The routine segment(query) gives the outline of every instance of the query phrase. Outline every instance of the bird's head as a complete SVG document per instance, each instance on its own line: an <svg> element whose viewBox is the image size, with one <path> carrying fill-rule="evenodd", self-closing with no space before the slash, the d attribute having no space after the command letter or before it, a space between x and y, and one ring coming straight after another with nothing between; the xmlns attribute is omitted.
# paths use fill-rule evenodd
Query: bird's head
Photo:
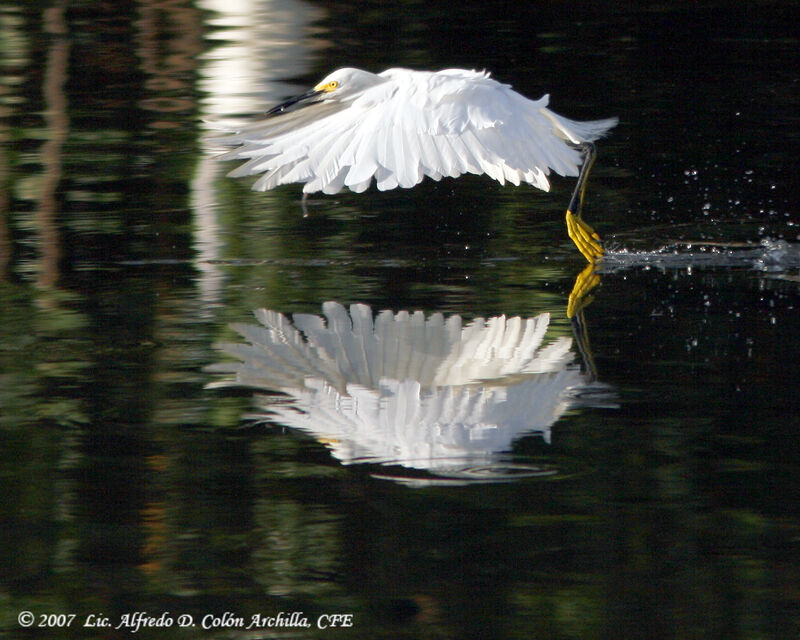
<svg viewBox="0 0 800 640"><path fill-rule="evenodd" d="M353 68L340 68L327 76L309 92L295 97L273 108L267 112L267 116L277 116L290 111L294 111L304 106L324 101L333 101L340 102L354 99L367 89L385 81L379 75Z"/></svg>
<svg viewBox="0 0 800 640"><path fill-rule="evenodd" d="M354 98L365 90L383 82L382 78L375 74L355 68L340 68L327 76L313 88L322 99L335 99L339 101Z"/></svg>

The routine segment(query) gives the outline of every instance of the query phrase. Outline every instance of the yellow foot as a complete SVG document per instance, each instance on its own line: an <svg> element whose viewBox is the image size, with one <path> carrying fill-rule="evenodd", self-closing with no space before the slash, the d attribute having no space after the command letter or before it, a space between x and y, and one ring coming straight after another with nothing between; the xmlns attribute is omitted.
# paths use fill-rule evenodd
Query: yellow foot
<svg viewBox="0 0 800 640"><path fill-rule="evenodd" d="M568 299L566 314L569 319L573 318L592 302L594 296L588 296L588 293L600 283L600 276L596 273L594 265L590 264L578 275Z"/></svg>
<svg viewBox="0 0 800 640"><path fill-rule="evenodd" d="M597 262L603 255L603 249L601 245L599 235L578 215L573 214L570 210L567 210L566 215L567 230L568 234L584 257L591 263Z"/></svg>

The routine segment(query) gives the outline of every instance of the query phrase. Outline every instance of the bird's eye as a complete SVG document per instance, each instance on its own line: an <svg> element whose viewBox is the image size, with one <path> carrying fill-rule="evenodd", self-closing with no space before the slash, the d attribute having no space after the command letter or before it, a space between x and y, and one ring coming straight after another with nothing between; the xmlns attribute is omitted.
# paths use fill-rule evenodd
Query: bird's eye
<svg viewBox="0 0 800 640"><path fill-rule="evenodd" d="M335 89L337 88L339 83L336 81L330 81L328 84L328 88L331 90Z"/></svg>

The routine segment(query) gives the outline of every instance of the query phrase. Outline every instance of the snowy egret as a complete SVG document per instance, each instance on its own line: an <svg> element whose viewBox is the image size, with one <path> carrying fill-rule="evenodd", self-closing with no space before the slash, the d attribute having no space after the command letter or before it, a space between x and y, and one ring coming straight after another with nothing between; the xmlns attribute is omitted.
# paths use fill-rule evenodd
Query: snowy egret
<svg viewBox="0 0 800 640"><path fill-rule="evenodd" d="M548 110L549 95L532 101L489 77L489 73L455 69L431 72L394 68L378 74L347 67L330 74L311 90L268 111L267 117L217 141L236 148L220 156L226 160L247 159L245 163L229 173L234 177L261 174L251 188L264 191L286 183L304 183L303 195L320 191L331 195L346 187L357 193L366 190L374 178L379 190L414 187L427 176L435 180L470 173L487 175L503 184L525 182L548 192L550 185L547 177L551 169L563 176L579 176L567 214L568 234L590 263L603 255L598 236L580 215L587 176L595 157L593 142L618 123L616 118L581 122L568 119Z"/></svg>

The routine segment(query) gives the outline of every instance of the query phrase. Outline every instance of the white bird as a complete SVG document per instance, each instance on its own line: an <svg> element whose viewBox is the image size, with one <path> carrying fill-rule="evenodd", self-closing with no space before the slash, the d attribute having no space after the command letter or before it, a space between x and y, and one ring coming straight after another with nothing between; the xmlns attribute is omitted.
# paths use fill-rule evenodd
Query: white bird
<svg viewBox="0 0 800 640"><path fill-rule="evenodd" d="M489 73L455 69L432 72L395 68L376 74L353 68L342 68L328 75L314 89L267 111L267 117L215 142L238 147L220 157L225 160L248 160L228 174L233 177L261 174L251 188L263 191L288 183L304 183L303 195L320 191L332 195L345 187L361 193L375 180L378 190L413 187L427 176L435 180L470 173L487 175L503 184L508 181L516 185L525 182L548 192L550 169L563 176L580 176L567 213L568 232L590 262L603 255L598 236L580 217L585 181L594 158L593 143L619 122L616 118L580 122L565 118L548 109L549 95L532 101L489 77Z"/></svg>

